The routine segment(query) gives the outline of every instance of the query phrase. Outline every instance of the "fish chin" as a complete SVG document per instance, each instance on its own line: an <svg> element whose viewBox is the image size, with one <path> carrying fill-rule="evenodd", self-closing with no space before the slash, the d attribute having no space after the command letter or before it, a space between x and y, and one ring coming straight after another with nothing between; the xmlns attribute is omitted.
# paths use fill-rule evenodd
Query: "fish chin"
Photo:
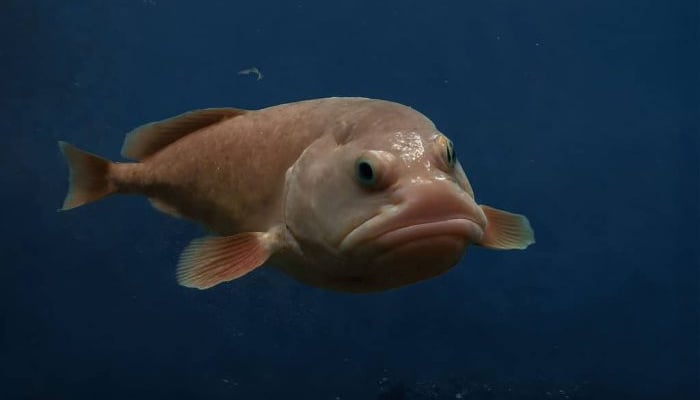
<svg viewBox="0 0 700 400"><path fill-rule="evenodd" d="M449 235L434 235L425 237L418 237L406 242L397 242L391 247L379 252L369 261L375 274L394 280L397 285L401 285L426 279L437 275L449 269L458 263L466 248L467 243L464 237Z"/></svg>
<svg viewBox="0 0 700 400"><path fill-rule="evenodd" d="M444 233L434 232L425 236L425 227L421 227L420 231L404 228L388 234L378 240L366 244L365 249L374 248L374 251L367 255L366 268L367 282L372 283L379 288L396 288L431 278L439 275L456 266L463 255L468 244L468 240L462 235L451 234L449 230ZM379 246L380 241L384 243Z"/></svg>

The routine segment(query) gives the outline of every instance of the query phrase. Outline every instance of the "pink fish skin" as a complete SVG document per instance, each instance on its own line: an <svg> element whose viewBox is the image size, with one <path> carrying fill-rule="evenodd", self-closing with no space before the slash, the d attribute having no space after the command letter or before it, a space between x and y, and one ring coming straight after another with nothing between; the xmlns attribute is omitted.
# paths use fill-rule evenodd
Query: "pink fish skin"
<svg viewBox="0 0 700 400"><path fill-rule="evenodd" d="M469 181L455 154L452 143L427 117L411 108L394 102L364 98L324 98L284 104L258 110L219 108L197 110L140 127L127 134L121 155L136 162L116 163L83 151L67 143L58 142L70 168L70 186L61 210L68 210L116 193L145 195L157 209L175 217L191 220L205 226L213 235L193 240L181 254L176 275L180 285L203 289L238 278L265 264L278 268L308 285L346 292L372 292L396 288L434 277L457 265L470 244L496 249L524 249L534 242L534 234L526 217L478 204Z"/></svg>

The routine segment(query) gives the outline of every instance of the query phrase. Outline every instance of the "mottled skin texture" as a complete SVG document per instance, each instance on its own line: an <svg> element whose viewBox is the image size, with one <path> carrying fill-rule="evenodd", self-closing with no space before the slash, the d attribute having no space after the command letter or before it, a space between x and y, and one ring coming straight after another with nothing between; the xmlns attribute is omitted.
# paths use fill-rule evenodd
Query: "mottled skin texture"
<svg viewBox="0 0 700 400"><path fill-rule="evenodd" d="M282 195L285 173L308 145L326 132L333 130L334 120L342 117L343 109L334 100L320 100L276 106L235 117L186 136L137 164L122 164L113 175L119 187L126 191L144 194L170 205L183 217L199 222L214 232L223 235L252 231L265 231L282 220Z"/></svg>
<svg viewBox="0 0 700 400"><path fill-rule="evenodd" d="M246 232L274 232L274 252L269 262L307 284L345 291L364 292L399 287L443 273L458 262L468 244L480 241L487 223L486 217L474 200L472 190L460 164L446 161L447 140L426 117L411 108L392 102L360 98L330 98L298 102L248 112L189 134L138 163L112 165L109 179L119 192L143 194L159 202L173 214L201 223L216 234L225 236ZM358 183L356 164L361 159L370 160L378 180L370 187Z"/></svg>

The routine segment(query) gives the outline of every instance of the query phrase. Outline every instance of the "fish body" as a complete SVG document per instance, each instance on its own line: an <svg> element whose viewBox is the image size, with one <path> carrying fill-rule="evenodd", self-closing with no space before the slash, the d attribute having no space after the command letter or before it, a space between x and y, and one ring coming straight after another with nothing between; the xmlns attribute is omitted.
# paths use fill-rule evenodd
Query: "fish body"
<svg viewBox="0 0 700 400"><path fill-rule="evenodd" d="M112 194L137 194L146 196L157 209L173 216L201 223L213 235L195 240L181 254L176 275L182 285L203 289L240 277L267 263L310 285L348 292L371 292L399 287L441 274L457 263L469 244L495 248L525 248L535 240L527 218L477 204L469 182L454 152L453 145L426 116L407 106L387 101L362 98L325 98L290 103L252 111L230 108L198 110L142 126L127 135L121 154L138 162L114 163L60 141L71 171L71 184L62 209L68 210Z"/></svg>

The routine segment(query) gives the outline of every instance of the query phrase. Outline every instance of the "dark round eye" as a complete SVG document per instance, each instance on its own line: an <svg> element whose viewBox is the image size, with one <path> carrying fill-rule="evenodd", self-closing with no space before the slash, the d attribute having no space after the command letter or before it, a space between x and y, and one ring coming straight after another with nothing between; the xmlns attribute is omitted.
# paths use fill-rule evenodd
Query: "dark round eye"
<svg viewBox="0 0 700 400"><path fill-rule="evenodd" d="M376 183L377 179L377 175L373 166L371 162L363 158L361 158L356 161L355 166L355 176L359 183L365 186L372 186Z"/></svg>
<svg viewBox="0 0 700 400"><path fill-rule="evenodd" d="M445 158L449 167L453 168L456 162L456 155L453 144L451 140L447 139L445 147Z"/></svg>

